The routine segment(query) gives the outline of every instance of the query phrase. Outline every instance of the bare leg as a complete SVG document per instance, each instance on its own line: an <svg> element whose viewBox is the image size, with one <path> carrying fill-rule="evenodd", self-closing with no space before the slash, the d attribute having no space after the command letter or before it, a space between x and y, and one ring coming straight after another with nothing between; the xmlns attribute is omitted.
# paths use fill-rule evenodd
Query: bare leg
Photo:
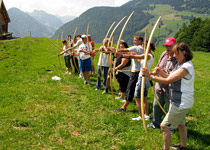
<svg viewBox="0 0 210 150"><path fill-rule="evenodd" d="M68 72L72 72L72 68L68 68Z"/></svg>
<svg viewBox="0 0 210 150"><path fill-rule="evenodd" d="M125 97L125 93L123 92L121 92L121 97L124 98Z"/></svg>
<svg viewBox="0 0 210 150"><path fill-rule="evenodd" d="M147 101L147 97L144 97L144 107L145 113L148 117L149 113L149 105ZM140 115L142 118L141 107L141 103L140 98L135 98L137 107L139 113L139 117Z"/></svg>
<svg viewBox="0 0 210 150"><path fill-rule="evenodd" d="M130 102L126 100L121 108L126 109L128 105Z"/></svg>
<svg viewBox="0 0 210 150"><path fill-rule="evenodd" d="M110 84L110 75L108 75L107 78L106 84L106 88L109 88Z"/></svg>
<svg viewBox="0 0 210 150"><path fill-rule="evenodd" d="M169 150L170 149L170 145L171 139L170 129L161 125L161 127L160 125L162 132L163 130L163 136L164 146L164 150Z"/></svg>
<svg viewBox="0 0 210 150"><path fill-rule="evenodd" d="M187 134L187 130L185 126L186 125L180 125L178 126L179 130L179 133L181 141L181 146L186 147Z"/></svg>
<svg viewBox="0 0 210 150"><path fill-rule="evenodd" d="M145 113L148 117L149 113L149 105L147 99L147 97L144 97L144 107Z"/></svg>
<svg viewBox="0 0 210 150"><path fill-rule="evenodd" d="M143 117L142 116L141 109L141 105L140 98L135 98L136 103L139 114L139 116Z"/></svg>
<svg viewBox="0 0 210 150"><path fill-rule="evenodd" d="M88 81L90 80L90 76L89 72L85 72L87 71L83 72L84 78L87 82Z"/></svg>

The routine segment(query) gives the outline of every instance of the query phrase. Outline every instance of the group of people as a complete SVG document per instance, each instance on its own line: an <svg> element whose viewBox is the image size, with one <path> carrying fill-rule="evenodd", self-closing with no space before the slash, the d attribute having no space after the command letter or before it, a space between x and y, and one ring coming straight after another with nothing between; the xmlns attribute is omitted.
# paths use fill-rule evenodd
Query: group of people
<svg viewBox="0 0 210 150"><path fill-rule="evenodd" d="M69 73L73 72L72 71L69 59L74 58L75 60L71 62L80 62L73 64L78 67L84 78L84 84L90 84L90 76L89 72L94 70L93 60L95 53L100 52L99 60L98 62L96 90L101 89L101 78L103 73L103 83L102 87L104 88L103 94L108 92L110 85L110 81L112 77L117 79L121 93L117 99L125 99L123 105L119 108L114 110L114 112L125 111L129 104L135 97L136 104L139 114L137 118L132 118L132 120L141 120L143 114L145 119L146 120L150 120L149 111L149 105L147 99L149 88L152 80L156 82L155 87L155 94L163 108L165 105L165 110L167 113L163 120L162 119L164 113L157 102L157 99L154 98L153 105L153 114L152 123L146 126L155 129L160 128L163 132L164 150L169 150L171 138L171 129L179 128L179 132L181 141L181 144L172 146L173 149L187 149L186 141L187 139L187 132L185 124L185 120L186 116L194 102L194 69L191 61L193 57L192 52L186 43L177 43L175 38L171 37L167 38L163 45L166 49L161 55L157 65L153 71L149 72L151 70L154 60L154 55L151 53L156 49L154 43L150 44L149 52L148 56L147 67L143 69L144 58L145 56L144 41L141 36L133 36L133 46L129 48L127 43L123 41L120 42L119 49L112 48L109 39L104 39L103 44L99 49L94 49L94 42L92 42L91 36L87 38L86 34L81 36L77 36L78 39L67 45L67 41L63 41L63 51L59 55L64 55L65 63ZM146 77L144 89L144 104L145 114L141 113L140 93L141 89L142 76ZM114 69L115 73L112 73Z"/></svg>

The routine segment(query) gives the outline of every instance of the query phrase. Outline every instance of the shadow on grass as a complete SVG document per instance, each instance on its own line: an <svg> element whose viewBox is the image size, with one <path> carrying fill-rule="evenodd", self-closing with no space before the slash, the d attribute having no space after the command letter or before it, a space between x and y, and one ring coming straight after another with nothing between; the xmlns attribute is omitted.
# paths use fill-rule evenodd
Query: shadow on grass
<svg viewBox="0 0 210 150"><path fill-rule="evenodd" d="M194 131L190 129L186 130L188 131L188 137L192 139L194 139L200 143L204 144L207 148L210 144L210 134L201 134L200 132ZM188 147L190 148L189 149L194 150L196 149L192 147ZM200 148L199 150L203 149L204 148ZM198 150L197 148L196 150Z"/></svg>

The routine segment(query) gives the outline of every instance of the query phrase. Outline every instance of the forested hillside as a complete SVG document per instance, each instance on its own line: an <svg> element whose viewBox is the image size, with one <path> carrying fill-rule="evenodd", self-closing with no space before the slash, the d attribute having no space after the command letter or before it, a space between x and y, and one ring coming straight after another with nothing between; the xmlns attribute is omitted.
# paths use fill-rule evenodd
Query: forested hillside
<svg viewBox="0 0 210 150"><path fill-rule="evenodd" d="M168 36L174 36L177 31L184 25L188 24L194 17L209 17L209 8L210 4L209 0L156 0L133 0L128 2L120 7L95 7L90 9L85 12L80 16L72 21L64 25L54 34L53 38L56 38L59 33L61 36L61 32L64 32L64 37L68 34L72 34L77 26L78 28L78 34L82 34L86 33L87 24L90 24L90 32L95 42L101 42L105 35L109 27L113 21L118 21L124 16L129 15L134 9L135 13L131 20L126 28L123 38L126 41L130 44L132 44L132 36L135 34L139 34L144 35L144 32L147 26L150 31L156 20L160 16L162 16L162 20L159 27L158 32L156 32L153 38L154 42L162 42ZM117 39L122 26L122 24L115 34L115 43Z"/></svg>
<svg viewBox="0 0 210 150"><path fill-rule="evenodd" d="M210 19L207 19L203 20L200 18L196 18L192 20L189 25L186 25L182 28L177 33L175 37L176 37L178 42L184 42L188 44L194 51L199 51L210 52L210 39L209 41L210 35Z"/></svg>
<svg viewBox="0 0 210 150"><path fill-rule="evenodd" d="M58 33L60 33L64 30L64 37L66 37L68 33L69 34L73 34L74 31L77 26L78 28L78 34L86 34L87 24L90 24L90 28L89 33L92 34L93 38L94 40L95 38L95 42L101 42L105 35L110 25L111 25L115 20L117 24L124 16L129 16L129 15L134 9L135 13L128 24L125 30L124 34L123 39L132 43L132 37L137 31L145 26L149 23L149 19L152 18L152 15L143 13L141 9L133 8L124 8L120 7L116 8L110 7L95 7L91 9L90 9L84 13L79 16L79 17L70 22L65 24L58 30L56 32L52 38L56 38ZM124 21L115 33L116 36L114 37L115 41L116 41L120 33L122 27L125 21Z"/></svg>

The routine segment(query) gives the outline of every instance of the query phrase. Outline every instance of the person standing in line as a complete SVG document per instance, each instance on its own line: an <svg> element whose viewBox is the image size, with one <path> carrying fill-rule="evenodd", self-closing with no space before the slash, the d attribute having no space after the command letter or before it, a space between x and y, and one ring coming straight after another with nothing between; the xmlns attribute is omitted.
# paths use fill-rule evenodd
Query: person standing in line
<svg viewBox="0 0 210 150"><path fill-rule="evenodd" d="M166 39L164 44L163 45L167 49L161 55L157 65L155 69L152 73L154 75L156 75L158 70L160 69L169 74L174 68L177 63L177 61L175 57L173 57L174 53L172 49L173 47L176 43L176 39L174 37L170 37ZM155 86L155 91L159 101L163 108L164 104L165 106L166 112L168 111L169 107L169 92L168 85L163 84L159 83L156 83ZM147 125L147 127L151 127L154 129L156 128L160 128L160 124L162 120L163 112L159 106L155 98L154 97L153 106L153 119L151 124ZM161 75L160 76L161 78Z"/></svg>
<svg viewBox="0 0 210 150"><path fill-rule="evenodd" d="M141 104L140 100L141 96L141 90L142 74L140 70L138 81L136 84L135 91L134 95L137 107L139 114L140 115L136 118L132 118L132 120L140 120L142 119L141 108ZM145 78L144 95L144 105L145 115L144 113L145 120L149 120L150 119L149 114L149 105L147 100L148 90L150 86L149 80L146 78ZM148 57L147 66L149 70L151 69L154 61L154 56L151 52L151 51L155 51L155 47L154 43L151 43L150 45L150 49L148 55ZM132 59L136 59L141 63L141 67L143 66L144 62L144 58L145 54L138 55L134 54L130 55L127 54L122 57L131 57Z"/></svg>
<svg viewBox="0 0 210 150"><path fill-rule="evenodd" d="M77 43L72 46L74 47L70 47L64 51L59 54L60 55L61 55L66 52L71 51L69 52L73 53L74 56L72 57L75 57L75 63L74 62L74 60L72 60L73 62L73 66L75 64L77 66L74 66L78 68L79 68L78 63L79 65L79 60L80 58L78 53L77 55L79 47L82 43L81 35L77 35L76 39L78 39L72 42L76 43L75 42ZM83 74L80 72L79 78L83 78ZM78 60L76 60L77 58L78 56ZM75 69L75 71L77 71L76 68Z"/></svg>
<svg viewBox="0 0 210 150"><path fill-rule="evenodd" d="M68 52L64 52L63 54L64 56L65 66L66 66L68 71L65 73L71 75L72 74L72 70L70 60L70 54ZM63 51L66 51L69 47L66 40L64 40L62 41L63 47Z"/></svg>
<svg viewBox="0 0 210 150"><path fill-rule="evenodd" d="M130 73L131 72L125 70L129 70L131 69L130 65L131 67L131 59L129 58L125 58L122 56L118 57L117 58L115 70L116 71L115 75L117 80L119 84L119 86L121 90L120 97L116 97L116 99L124 99L128 84ZM128 44L126 42L122 41L121 43L120 41L120 49L127 48L128 48Z"/></svg>
<svg viewBox="0 0 210 150"><path fill-rule="evenodd" d="M90 80L90 76L89 72L90 72L92 68L91 61L92 48L91 44L87 41L87 37L86 35L82 35L82 39L83 43L80 45L78 50L80 59L80 72L82 72L84 77L84 84L91 84ZM89 47L88 45L89 43Z"/></svg>
<svg viewBox="0 0 210 150"><path fill-rule="evenodd" d="M102 45L99 49L99 50L96 50L95 49L95 53L99 52L100 49L101 52L102 50L102 53L100 53L98 64L98 68L97 72L98 72L97 78L96 89L94 90L98 90L101 86L101 71L103 70L104 70L103 83L103 88L106 88L107 77L109 68L109 56L108 54L110 53L105 53L105 49L108 48L108 44L109 40L107 37L106 40L105 38L103 42L104 44L104 48ZM100 66L100 63L102 63L102 70L101 70Z"/></svg>
<svg viewBox="0 0 210 150"><path fill-rule="evenodd" d="M170 105L169 110L166 115L160 126L163 133L164 149L162 150L169 150L170 148L171 136L170 129L173 129L178 128L181 142L181 144L172 146L172 149L183 150L187 149L186 140L187 142L187 130L185 124L185 119L187 114L188 114L194 103L194 80L195 76L194 69L193 65L191 61L193 59L193 55L188 45L182 42L177 44L173 47L174 55L178 63L175 66L172 72L169 74L162 69L156 69L156 73L157 73L162 76L156 76L148 73L150 72L145 68L142 69L142 74L146 76L149 80L154 80L157 84L157 82L163 84L169 85Z"/></svg>
<svg viewBox="0 0 210 150"><path fill-rule="evenodd" d="M126 100L123 105L123 106L118 109L115 109L114 112L122 111L126 111L126 109L130 102L132 102L134 96L134 92L135 90L136 84L138 80L140 64L136 59L132 59L132 63L131 74L129 78L129 80L126 92ZM129 48L119 49L118 52L134 52L138 55L140 55L144 53L142 45L143 43L143 37L139 36L134 36L133 40L134 46L133 46Z"/></svg>

